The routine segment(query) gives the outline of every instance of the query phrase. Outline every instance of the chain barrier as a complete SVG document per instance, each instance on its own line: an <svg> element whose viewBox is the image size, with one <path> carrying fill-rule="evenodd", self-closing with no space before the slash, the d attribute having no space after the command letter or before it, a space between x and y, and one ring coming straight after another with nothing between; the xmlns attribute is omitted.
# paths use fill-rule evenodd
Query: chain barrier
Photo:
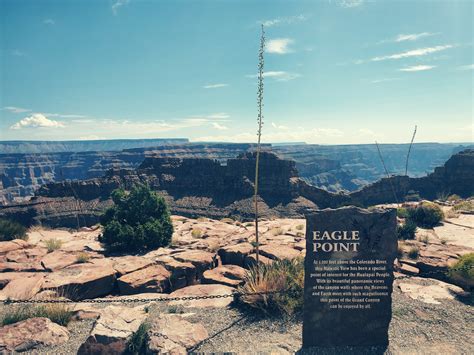
<svg viewBox="0 0 474 355"><path fill-rule="evenodd" d="M2 301L3 305L22 304L45 304L66 303L70 304L87 303L99 304L114 303L123 303L127 304L157 302L183 301L206 300L210 299L237 298L247 296L272 295L276 294L293 292L290 290L280 290L278 291L246 292L241 292L237 291L229 294L194 296L172 297L141 298L106 299L108 298L96 299L73 300L67 299L7 299ZM405 275L393 278L396 280L400 280L415 277L419 277L423 278L429 275L434 275L447 274L453 271L467 271L473 269L474 265L469 265L463 267L450 269L450 271L437 271L425 272L419 276L415 275Z"/></svg>

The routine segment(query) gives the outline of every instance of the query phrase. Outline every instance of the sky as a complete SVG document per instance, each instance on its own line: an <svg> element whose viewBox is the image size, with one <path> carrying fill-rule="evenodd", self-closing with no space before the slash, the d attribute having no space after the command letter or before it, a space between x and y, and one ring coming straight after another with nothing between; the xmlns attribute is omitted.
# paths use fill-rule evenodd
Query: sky
<svg viewBox="0 0 474 355"><path fill-rule="evenodd" d="M473 2L468 0L431 1L347 0L294 1L264 0L259 1L109 0L0 0L0 140L67 140L145 138L188 138L195 141L255 142L257 129L257 72L260 25L264 24L266 34L263 142L303 142L319 144L390 143L410 142L414 126L418 126L416 142L474 142L473 97Z"/></svg>

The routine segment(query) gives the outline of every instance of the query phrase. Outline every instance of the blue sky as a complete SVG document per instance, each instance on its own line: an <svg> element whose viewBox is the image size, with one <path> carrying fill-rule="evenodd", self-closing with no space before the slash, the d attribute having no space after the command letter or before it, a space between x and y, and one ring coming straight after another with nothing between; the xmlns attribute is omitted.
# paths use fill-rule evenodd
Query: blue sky
<svg viewBox="0 0 474 355"><path fill-rule="evenodd" d="M77 139L187 137L194 141L252 142L256 140L256 78L260 23L266 26L265 96L263 140L267 142L300 142L331 144L409 141L414 126L418 125L417 142L474 142L473 111L473 1L385 1L381 0L255 1L61 0L50 1L0 0L1 42L0 53L0 140L27 139L63 140Z"/></svg>

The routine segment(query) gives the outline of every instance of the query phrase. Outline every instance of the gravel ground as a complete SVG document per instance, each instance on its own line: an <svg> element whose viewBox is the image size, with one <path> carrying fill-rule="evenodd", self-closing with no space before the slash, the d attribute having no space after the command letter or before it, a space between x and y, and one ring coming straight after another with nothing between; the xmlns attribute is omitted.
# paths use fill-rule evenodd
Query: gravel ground
<svg viewBox="0 0 474 355"><path fill-rule="evenodd" d="M304 353L325 354L342 354L346 353L379 354L474 354L474 307L465 300L445 300L439 305L423 303L403 295L395 283L393 297L393 316L389 331L390 344L388 349L355 349L351 348L319 349ZM223 309L201 309L168 307L164 302L150 306L149 318L161 312L180 312L193 313L188 319L205 325L210 337L191 351L203 353L222 353L227 352L253 354L282 354L299 352L301 345L302 323L300 318L274 319L261 317L235 308ZM70 340L62 346L37 349L30 354L74 354L88 335L94 321L88 320L79 322L71 322L68 328L71 333Z"/></svg>

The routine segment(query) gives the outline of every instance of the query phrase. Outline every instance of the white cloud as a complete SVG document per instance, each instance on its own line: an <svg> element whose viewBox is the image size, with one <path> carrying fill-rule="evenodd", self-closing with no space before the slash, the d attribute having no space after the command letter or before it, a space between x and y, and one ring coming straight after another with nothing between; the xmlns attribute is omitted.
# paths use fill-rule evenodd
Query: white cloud
<svg viewBox="0 0 474 355"><path fill-rule="evenodd" d="M422 33L410 34L399 34L394 41L397 42L409 41L413 41L417 40L421 38L432 36L437 34L438 33L423 32Z"/></svg>
<svg viewBox="0 0 474 355"><path fill-rule="evenodd" d="M409 72L413 72L430 70L436 67L437 66L423 65L415 65L417 66L412 66L399 69L399 71Z"/></svg>
<svg viewBox="0 0 474 355"><path fill-rule="evenodd" d="M114 15L117 15L119 9L124 5L128 4L131 1L129 0L117 0L112 4L111 8Z"/></svg>
<svg viewBox="0 0 474 355"><path fill-rule="evenodd" d="M353 8L358 7L364 4L365 0L336 0L337 5L344 8Z"/></svg>
<svg viewBox="0 0 474 355"><path fill-rule="evenodd" d="M268 20L260 21L257 22L259 25L262 24L266 27L270 27L285 24L291 24L299 22L306 21L308 18L308 16L301 14L300 15L285 17L280 17Z"/></svg>
<svg viewBox="0 0 474 355"><path fill-rule="evenodd" d="M107 138L95 135L88 135L86 136L82 136L77 139L82 140L98 140L105 139Z"/></svg>
<svg viewBox="0 0 474 355"><path fill-rule="evenodd" d="M43 19L43 24L48 25L55 25L55 21L53 19L49 18L48 18L44 20Z"/></svg>
<svg viewBox="0 0 474 355"><path fill-rule="evenodd" d="M69 118L85 118L88 116L77 114L70 114L52 113L45 113L43 114L49 117Z"/></svg>
<svg viewBox="0 0 474 355"><path fill-rule="evenodd" d="M287 81L295 79L301 76L300 74L283 71L268 71L263 73L263 77L266 78L272 78L276 81ZM258 73L254 75L248 75L246 76L250 78L254 78L258 77Z"/></svg>
<svg viewBox="0 0 474 355"><path fill-rule="evenodd" d="M458 67L459 70L473 70L474 68L474 64L468 64L470 65L466 65Z"/></svg>
<svg viewBox="0 0 474 355"><path fill-rule="evenodd" d="M221 113L216 113L209 115L205 116L205 118L210 119L215 119L224 120L229 118L230 116L230 115L224 112L219 112Z"/></svg>
<svg viewBox="0 0 474 355"><path fill-rule="evenodd" d="M367 136L374 137L378 136L372 130L365 128L360 128L362 129L358 129L357 133L362 136Z"/></svg>
<svg viewBox="0 0 474 355"><path fill-rule="evenodd" d="M24 128L64 128L64 124L58 121L50 120L44 115L40 113L36 113L32 115L24 118L10 127L10 129L16 130Z"/></svg>
<svg viewBox="0 0 474 355"><path fill-rule="evenodd" d="M433 53L446 50L455 47L452 45L445 45L441 46L440 44L440 46L421 48L400 53L384 56L380 56L372 58L371 61L380 61L394 59L400 59L404 58L413 57L424 56Z"/></svg>
<svg viewBox="0 0 474 355"><path fill-rule="evenodd" d="M218 83L216 84L211 84L203 86L204 89L212 89L226 87L229 85L225 83Z"/></svg>
<svg viewBox="0 0 474 355"><path fill-rule="evenodd" d="M290 129L288 127L283 125L279 125L273 122L271 124L273 128L275 128L281 130L286 130Z"/></svg>
<svg viewBox="0 0 474 355"><path fill-rule="evenodd" d="M4 109L2 110L6 110L13 113L22 113L29 112L32 110L28 109L19 107L11 106L7 106L2 108Z"/></svg>
<svg viewBox="0 0 474 355"><path fill-rule="evenodd" d="M229 128L216 122L213 122L212 125L215 129L220 130L226 130Z"/></svg>
<svg viewBox="0 0 474 355"><path fill-rule="evenodd" d="M276 38L278 39L273 39L268 41L266 45L266 50L268 53L285 54L292 52L292 50L288 47L294 42L292 39L288 38Z"/></svg>
<svg viewBox="0 0 474 355"><path fill-rule="evenodd" d="M400 78L383 78L381 79L376 79L371 81L371 83L376 84L384 82L387 82L400 80Z"/></svg>

